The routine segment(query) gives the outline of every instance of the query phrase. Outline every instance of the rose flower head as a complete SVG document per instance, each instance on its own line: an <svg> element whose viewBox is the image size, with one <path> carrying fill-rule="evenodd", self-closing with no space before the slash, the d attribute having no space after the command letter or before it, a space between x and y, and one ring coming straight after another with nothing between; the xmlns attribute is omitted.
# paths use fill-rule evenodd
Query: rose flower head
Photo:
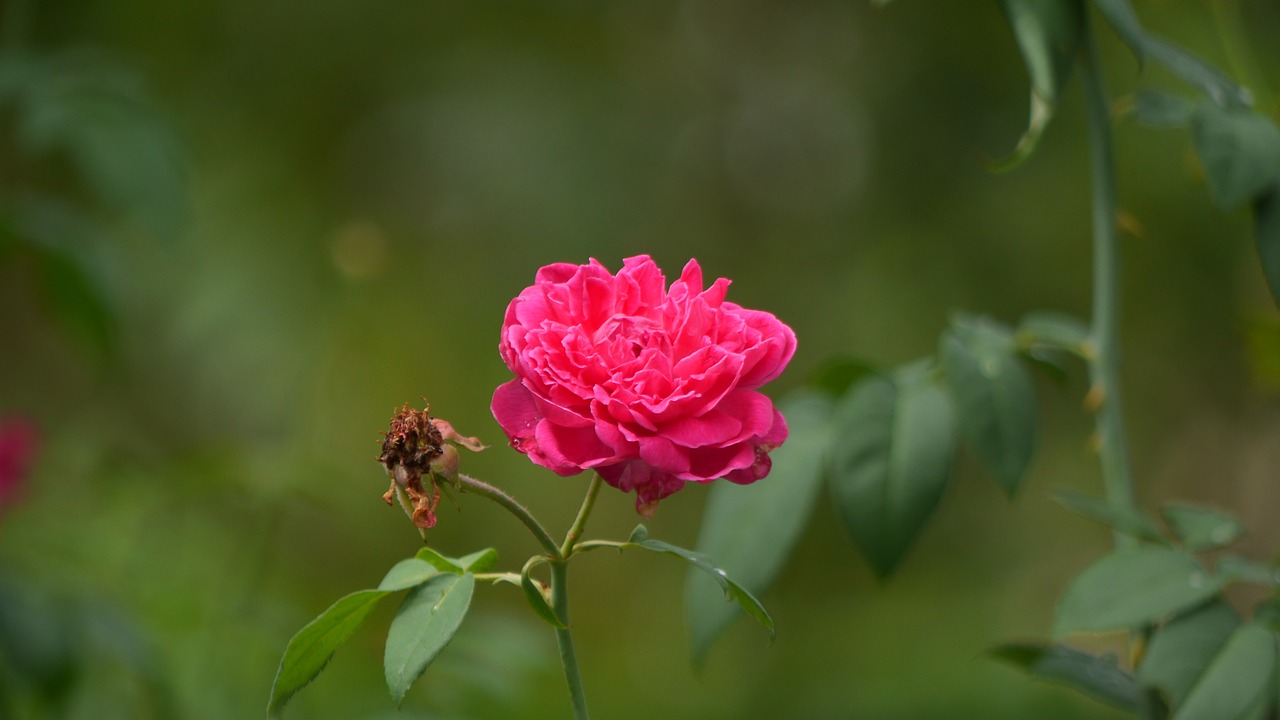
<svg viewBox="0 0 1280 720"><path fill-rule="evenodd" d="M771 466L768 453L788 437L784 416L756 389L778 376L794 354L796 341L793 331L769 312L746 309L725 299L730 280L720 278L704 289L700 264L691 259L668 290L663 273L647 255L626 259L616 276L593 258L586 266L561 263L541 267L534 280L507 308L499 348L503 359L516 378L497 388L490 408L515 448L537 463L565 477L590 469L619 490L636 492L637 512L648 517L659 501L690 482L705 483L720 478L745 485L767 476Z"/></svg>

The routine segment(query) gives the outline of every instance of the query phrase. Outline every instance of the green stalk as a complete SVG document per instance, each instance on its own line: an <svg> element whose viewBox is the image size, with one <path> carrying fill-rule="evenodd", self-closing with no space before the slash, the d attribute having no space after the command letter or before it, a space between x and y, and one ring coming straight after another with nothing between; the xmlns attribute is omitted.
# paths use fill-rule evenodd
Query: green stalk
<svg viewBox="0 0 1280 720"><path fill-rule="evenodd" d="M588 518L592 510L597 495L602 484L602 478L597 474L593 474L586 495L580 508L578 514L570 528L560 549L562 557L567 558L571 556L575 545L580 539Z"/></svg>
<svg viewBox="0 0 1280 720"><path fill-rule="evenodd" d="M547 552L553 563L563 559L559 547L551 536L529 511L513 498L498 488L463 474L458 474L457 479L458 485L464 489L485 497L497 503L507 510L523 523L532 533L539 543Z"/></svg>
<svg viewBox="0 0 1280 720"><path fill-rule="evenodd" d="M1134 510L1134 500L1124 428L1120 386L1119 324L1120 308L1119 282L1120 278L1116 198L1109 104L1100 69L1092 34L1086 22L1084 26L1081 58L1082 80L1090 142L1091 191L1094 278L1089 367L1092 387L1089 395L1096 406L1097 442L1105 494L1109 503L1118 509ZM1116 545L1121 548L1131 546L1134 539L1116 532Z"/></svg>
<svg viewBox="0 0 1280 720"><path fill-rule="evenodd" d="M573 708L573 716L575 720L588 720L589 714L570 626L567 579L567 562L563 560L554 560L550 563L552 603L554 611L565 627L561 629L556 629L556 637Z"/></svg>

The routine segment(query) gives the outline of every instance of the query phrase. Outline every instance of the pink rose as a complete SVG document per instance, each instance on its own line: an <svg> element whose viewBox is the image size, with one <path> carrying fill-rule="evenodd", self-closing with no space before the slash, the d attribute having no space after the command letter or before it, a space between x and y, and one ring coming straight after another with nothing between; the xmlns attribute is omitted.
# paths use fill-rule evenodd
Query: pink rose
<svg viewBox="0 0 1280 720"><path fill-rule="evenodd" d="M0 511L13 503L20 492L36 449L38 439L36 428L27 421L16 418L0 419Z"/></svg>
<svg viewBox="0 0 1280 720"><path fill-rule="evenodd" d="M514 447L536 463L565 476L591 469L623 492L637 491L637 512L648 517L658 502L690 481L704 483L721 477L745 485L767 476L771 466L768 453L788 437L785 420L758 388L778 376L795 353L795 333L770 313L748 309L724 300L730 281L720 278L704 291L701 267L691 259L668 292L663 274L647 255L627 259L616 277L594 258L588 265L555 264L540 268L533 283L508 305L500 343L501 356L516 377L495 390L491 410Z"/></svg>

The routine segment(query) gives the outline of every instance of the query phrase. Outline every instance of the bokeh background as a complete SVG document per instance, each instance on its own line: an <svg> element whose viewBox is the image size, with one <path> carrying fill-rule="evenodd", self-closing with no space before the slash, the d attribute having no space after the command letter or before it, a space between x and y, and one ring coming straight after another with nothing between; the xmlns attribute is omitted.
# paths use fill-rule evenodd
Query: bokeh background
<svg viewBox="0 0 1280 720"><path fill-rule="evenodd" d="M652 254L672 277L691 256L712 276L732 277L731 300L773 311L796 329L800 348L775 397L839 354L889 366L931 353L949 312L960 307L1012 321L1030 309L1089 312L1088 194L1080 100L1071 92L1036 155L1012 174L990 175L981 163L1011 149L1027 118L1026 73L997 3L897 2L881 8L859 0L432 1L3 0L0 20L0 415L36 427L40 441L29 476L0 514L0 614L12 649L0 675L4 718L258 718L287 639L340 595L372 584L420 543L401 512L380 502L387 480L372 458L395 405L429 399L434 412L493 445L463 469L511 491L552 527L568 526L586 481L551 477L508 448L487 409L492 389L508 377L495 349L503 308L544 263ZM1119 718L1118 713L1000 665L983 653L1000 641L1044 637L1066 581L1109 547L1108 533L1054 504L1054 488L1099 492L1079 371L1063 383L1042 379L1042 435L1023 497L1010 504L965 454L941 510L896 578L877 584L823 502L767 603L779 625L776 643L745 621L727 633L699 673L690 668L681 602L685 568L666 557L589 555L574 563L575 626L591 708L599 718ZM1280 326L1252 250L1247 214L1223 216L1210 205L1184 132L1146 130L1121 117L1116 124L1121 202L1126 214L1124 352L1134 468L1146 503L1174 497L1233 509L1254 531L1241 550L1269 558L1280 539L1272 519L1280 501ZM481 587L462 631L396 713L382 683L381 640L395 603L386 604L288 709L293 718L552 718L569 714L551 634L512 588ZM1145 25L1241 77L1274 116L1280 80L1280 7L1268 0L1135 1ZM463 497L456 510L446 502L431 543L450 555L495 545L511 570L537 549L520 525L478 498ZM650 534L684 546L695 543L705 490L693 487L663 502ZM1116 98L1144 84L1182 90L1157 67L1140 68L1106 28L1097 27ZM606 491L589 526L597 536L623 537L636 522L632 497Z"/></svg>

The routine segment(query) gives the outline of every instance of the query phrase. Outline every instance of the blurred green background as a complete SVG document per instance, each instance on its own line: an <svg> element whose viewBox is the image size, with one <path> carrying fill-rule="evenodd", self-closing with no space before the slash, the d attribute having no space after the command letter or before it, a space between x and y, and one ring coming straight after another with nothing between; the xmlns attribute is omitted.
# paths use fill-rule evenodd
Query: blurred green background
<svg viewBox="0 0 1280 720"><path fill-rule="evenodd" d="M1009 175L990 175L981 162L1011 150L1026 120L1026 74L997 3L899 2L881 8L860 0L584 2L88 0L59 3L3 0L0 14L0 415L32 418L44 439L23 499L0 515L0 598L23 631L34 670L9 666L0 686L15 717L222 719L260 717L286 640L340 595L372 584L420 542L401 512L380 502L387 480L372 458L395 405L429 398L433 412L493 445L462 469L509 490L554 529L569 525L586 481L553 477L508 448L487 409L492 389L508 377L495 349L503 308L544 263L652 254L672 277L689 257L734 282L730 300L773 311L796 330L800 349L774 396L798 385L827 358L841 353L888 365L931 353L949 312L958 307L1012 321L1029 309L1089 312L1088 193L1080 102L1072 92L1032 160ZM1038 684L983 656L998 641L1044 637L1065 582L1109 546L1108 532L1061 509L1049 497L1056 487L1098 493L1080 372L1063 384L1043 380L1042 435L1023 497L1011 505L966 455L940 512L897 577L877 584L823 503L779 585L764 597L779 626L775 645L745 621L726 634L700 674L690 670L682 611L684 568L670 558L592 554L574 563L575 628L589 701L598 718L1119 718L1069 691ZM1134 467L1144 501L1176 497L1235 510L1254 531L1243 550L1266 557L1278 546L1280 328L1250 244L1248 217L1213 210L1182 131L1152 131L1117 120L1121 205L1139 232L1125 238L1124 354ZM461 632L396 713L382 683L381 636L394 608L389 602L288 709L292 718L567 717L568 705L550 632L510 587L481 588ZM1270 0L1134 2L1148 27L1240 76L1274 118L1280 78L1280 7ZM509 570L538 549L520 525L479 498L464 496L457 510L445 503L431 544L449 555L495 545ZM1157 68L1141 69L1107 30L1098 26L1113 95L1177 84ZM694 486L661 504L651 535L692 546L706 492ZM606 491L588 528L597 536L623 538L636 521L632 497Z"/></svg>

